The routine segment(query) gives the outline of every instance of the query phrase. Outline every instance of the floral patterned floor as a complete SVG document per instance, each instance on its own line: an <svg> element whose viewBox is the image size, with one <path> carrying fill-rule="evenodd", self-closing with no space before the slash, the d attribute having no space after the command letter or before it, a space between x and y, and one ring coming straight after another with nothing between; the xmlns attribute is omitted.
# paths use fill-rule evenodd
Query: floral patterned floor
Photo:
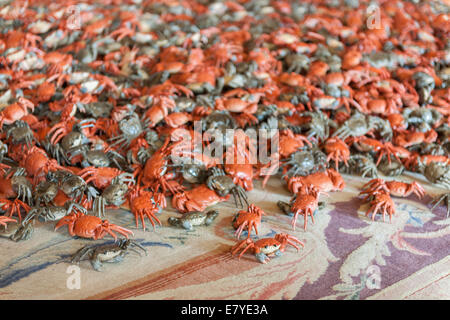
<svg viewBox="0 0 450 320"><path fill-rule="evenodd" d="M16 243L1 238L2 257L0 264L0 299L450 299L450 218L446 219L444 206L430 212L429 198L444 191L432 187L419 177L415 177L430 194L423 199L410 198L395 198L397 213L392 222L372 221L364 216L366 208L358 197L358 191L367 180L352 176L344 176L347 185L343 192L331 194L327 200L327 207L315 215L315 224L309 223L307 232L302 229L303 222L300 216L295 232L291 229L289 217L282 214L275 204L279 200L289 201L290 195L278 179L272 178L265 190L258 187L249 194L250 200L266 212L260 230L260 237L272 236L278 232L290 233L305 242L305 248L298 252L293 248L288 248L282 257L272 259L267 265L260 264L252 254L245 254L240 260L230 255L229 249L235 242L231 219L237 211L232 201L217 206L221 214L210 227L198 227L195 231L189 232L168 226L167 217L179 215L171 208L160 215L163 227L145 231L136 229L133 215L122 210L111 211L108 216L111 221L132 229L137 240L149 250L146 257L131 252L121 264L105 264L102 272L94 271L87 261L81 262L79 272L75 274L68 261L69 256L85 244L93 244L92 240L72 239L63 227L54 233L52 224L35 223L36 231L32 240ZM79 276L79 289L70 284L75 275ZM410 181L410 177L402 177L401 181Z"/></svg>

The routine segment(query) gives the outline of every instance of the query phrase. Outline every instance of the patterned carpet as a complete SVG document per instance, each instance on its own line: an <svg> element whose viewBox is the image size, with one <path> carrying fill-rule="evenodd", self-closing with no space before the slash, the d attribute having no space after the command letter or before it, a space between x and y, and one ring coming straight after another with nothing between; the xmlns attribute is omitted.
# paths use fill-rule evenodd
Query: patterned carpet
<svg viewBox="0 0 450 320"><path fill-rule="evenodd" d="M235 242L231 219L237 211L232 201L216 206L221 213L210 227L199 227L191 232L168 226L167 217L179 215L171 208L159 215L164 227L146 231L136 229L133 215L122 210L110 211L108 218L113 222L132 229L136 238L148 251L148 256L131 253L120 264L104 264L103 272L94 271L88 261L80 263L79 273L70 268L68 257L85 244L94 244L91 240L71 239L65 227L53 232L53 224L36 223L34 237L29 241L17 243L1 238L2 258L0 262L0 299L450 299L450 218L446 220L444 206L430 212L430 195L419 201L415 197L394 199L398 212L392 222L372 221L364 216L366 208L357 196L358 191L366 180L344 175L347 185L343 192L331 194L330 198L324 198L327 204L326 208L316 214L314 224L309 223L307 232L302 229L303 218L299 218L297 230L293 231L290 225L291 218L282 214L275 204L279 200L289 201L289 194L278 178L272 178L265 190L258 187L249 194L251 201L267 212L259 229L260 237L267 237L279 232L287 232L305 242L305 248L298 252L290 246L281 257L274 258L266 265L260 264L250 252L239 259L230 255L230 248ZM418 177L419 181L431 195L440 193ZM79 275L79 289L73 288L73 277ZM113 242L109 237L102 241Z"/></svg>

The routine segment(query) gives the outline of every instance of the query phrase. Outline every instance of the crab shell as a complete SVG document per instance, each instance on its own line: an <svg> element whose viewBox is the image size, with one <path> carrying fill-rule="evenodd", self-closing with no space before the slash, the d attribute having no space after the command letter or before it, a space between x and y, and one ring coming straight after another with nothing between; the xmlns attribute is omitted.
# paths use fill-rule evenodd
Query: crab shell
<svg viewBox="0 0 450 320"><path fill-rule="evenodd" d="M330 168L323 172L318 172L302 177L294 177L288 180L288 187L291 192L296 193L298 192L301 186L310 184L316 187L321 191L324 192L339 191L344 189L345 183L341 175L335 170Z"/></svg>
<svg viewBox="0 0 450 320"><path fill-rule="evenodd" d="M274 255L281 247L282 244L278 241L272 238L265 238L259 240L254 243L254 249L253 249L255 254L260 253L262 253L268 256Z"/></svg>
<svg viewBox="0 0 450 320"><path fill-rule="evenodd" d="M210 189L205 185L201 185L193 189L183 193L174 195L172 199L172 205L180 211L182 212L199 211L204 211L208 207L229 199L230 195L228 195L225 197L220 197L215 191Z"/></svg>
<svg viewBox="0 0 450 320"><path fill-rule="evenodd" d="M85 238L92 238L95 240L103 238L108 231L106 230L112 231L116 231L122 234L128 239L128 233L133 234L132 231L113 224L109 224L108 220L103 220L100 218L95 216L80 214L72 214L65 217L58 222L55 226L55 230L64 225L68 224L69 229L69 234L72 236L76 235L77 236ZM113 234L111 231L111 236ZM117 238L115 235L113 237Z"/></svg>

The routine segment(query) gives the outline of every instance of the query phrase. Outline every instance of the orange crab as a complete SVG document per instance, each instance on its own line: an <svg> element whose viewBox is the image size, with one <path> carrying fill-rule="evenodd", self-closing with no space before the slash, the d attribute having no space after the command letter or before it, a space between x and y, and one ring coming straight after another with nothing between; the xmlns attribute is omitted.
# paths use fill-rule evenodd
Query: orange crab
<svg viewBox="0 0 450 320"><path fill-rule="evenodd" d="M225 172L230 175L233 179L233 183L237 184L243 188L247 191L253 190L253 166L249 163L245 163L241 164L237 163L232 164L225 164L224 167Z"/></svg>
<svg viewBox="0 0 450 320"><path fill-rule="evenodd" d="M241 99L237 98L220 98L216 100L216 110L227 110L233 113L240 113L239 117L236 118L236 121L242 126L249 124L255 124L258 122L257 118L253 115L257 110L257 103L255 102L245 101Z"/></svg>
<svg viewBox="0 0 450 320"><path fill-rule="evenodd" d="M53 96L55 93L56 89L55 85L51 82L47 81L45 81L41 84L40 84L35 95L35 99L37 103L45 102L49 101Z"/></svg>
<svg viewBox="0 0 450 320"><path fill-rule="evenodd" d="M34 182L36 182L44 175L42 174L46 174L51 170L67 170L67 169L59 165L55 159L49 159L45 151L35 146L33 146L27 151L20 161L20 165L25 168L29 176L34 178Z"/></svg>
<svg viewBox="0 0 450 320"><path fill-rule="evenodd" d="M340 161L343 161L346 166L348 166L348 161L350 157L350 150L348 146L344 141L337 137L333 137L326 140L324 147L325 151L328 154L327 159L327 163L332 159L335 163L335 167L338 171L338 165Z"/></svg>
<svg viewBox="0 0 450 320"><path fill-rule="evenodd" d="M287 130L279 133L279 154L281 158L285 158L295 152L306 144L312 146L311 142L304 135L298 134L294 134L291 130Z"/></svg>
<svg viewBox="0 0 450 320"><path fill-rule="evenodd" d="M193 116L191 114L184 112L176 112L172 113L166 117L164 119L167 125L172 128L176 128L181 126L193 120Z"/></svg>
<svg viewBox="0 0 450 320"><path fill-rule="evenodd" d="M258 207L253 204L251 204L246 211L242 210L237 213L233 219L232 223L234 228L236 229L235 236L239 239L242 232L247 227L248 235L248 239L250 236L251 230L254 229L256 234L258 234L257 226L261 223L261 219L262 215L265 215L264 211Z"/></svg>
<svg viewBox="0 0 450 320"><path fill-rule="evenodd" d="M205 185L201 185L197 187L188 191L181 192L175 193L172 199L172 206L182 213L196 211L202 212L208 207L216 204L220 202L227 201L231 195L224 197L219 196L215 191L210 189Z"/></svg>
<svg viewBox="0 0 450 320"><path fill-rule="evenodd" d="M68 225L68 231L71 236L78 236L84 238L91 238L95 240L103 238L106 234L110 234L117 241L117 235L112 231L115 231L123 235L127 238L129 234L133 235L133 232L130 230L111 223L107 220L103 220L100 218L95 216L89 215L79 212L75 213L72 213L66 216L59 221L55 226L55 231L62 226Z"/></svg>
<svg viewBox="0 0 450 320"><path fill-rule="evenodd" d="M389 195L390 194L385 192L381 192L376 194L373 198L370 203L370 207L366 213L366 217L367 216L371 213L372 213L372 220L375 220L375 215L378 213L382 213L383 217L383 221L385 221L385 217L387 213L390 217L390 221L392 221L392 217L395 213L395 205L393 201Z"/></svg>
<svg viewBox="0 0 450 320"><path fill-rule="evenodd" d="M288 184L288 188L292 193L297 194L301 188L308 185L312 185L319 189L320 191L325 192L340 191L344 189L345 183L341 175L335 169L330 168L323 172L318 172L311 174L307 176L297 176L290 178L287 177L285 178Z"/></svg>
<svg viewBox="0 0 450 320"><path fill-rule="evenodd" d="M163 96L159 96L154 99L153 105L147 110L144 117L150 121L150 127L154 127L160 122L168 117L169 111L175 108L175 102L171 99L167 97Z"/></svg>
<svg viewBox="0 0 450 320"><path fill-rule="evenodd" d="M92 166L90 166L78 171L78 175L86 181L86 183L92 182L94 186L100 189L104 189L111 184L112 180L118 176L122 174L126 174L126 173L115 168L109 167L101 167L97 168Z"/></svg>
<svg viewBox="0 0 450 320"><path fill-rule="evenodd" d="M392 143L388 142L383 143L378 140L362 136L360 137L349 138L350 143L353 143L356 148L361 152L369 152L371 151L378 154L376 165L378 166L384 156L387 156L389 162L391 162L391 155L395 157L399 162L401 162L400 158L405 158L409 157L411 153L406 149L400 146L394 146Z"/></svg>
<svg viewBox="0 0 450 320"><path fill-rule="evenodd" d="M404 160L404 166L410 170L415 171L422 165L427 165L433 162L436 162L445 164L450 165L450 158L444 155L421 155L417 153L414 153L409 157Z"/></svg>
<svg viewBox="0 0 450 320"><path fill-rule="evenodd" d="M304 135L298 134L294 134L290 129L285 131L278 131L272 139L272 140L277 141L278 139L278 152L272 153L271 158L274 161L271 161L267 164L261 166L258 171L260 173L265 172L265 177L262 183L263 188L264 188L271 175L279 168L279 160L284 159L288 157L292 154L297 151L301 148L305 146L305 142L308 146L312 146L311 142Z"/></svg>
<svg viewBox="0 0 450 320"><path fill-rule="evenodd" d="M144 168L138 174L138 183L141 181L145 185L150 187L155 193L161 188L164 194L168 189L173 194L182 191L184 188L177 183L169 183L168 180L171 180L176 177L171 173L167 173L168 163L167 157L176 150L176 147L182 146L183 141L182 140L172 143L169 147L170 138L167 138L163 146L156 151L146 162Z"/></svg>
<svg viewBox="0 0 450 320"><path fill-rule="evenodd" d="M293 198L288 206L283 202L279 201L278 205L285 213L289 215L293 215L293 220L292 218L291 224L294 230L295 230L298 215L302 214L304 217L304 231L307 227L308 216L311 216L312 222L314 224L314 215L319 207L319 203L318 199L320 194L327 194L312 185L304 185L299 191Z"/></svg>
<svg viewBox="0 0 450 320"><path fill-rule="evenodd" d="M2 128L4 123L8 125L11 124L25 116L28 115L28 109L30 109L33 113L34 109L34 104L30 101L24 98L20 97L17 102L10 105L3 109L0 113L0 128Z"/></svg>
<svg viewBox="0 0 450 320"><path fill-rule="evenodd" d="M63 70L67 68L71 65L73 60L73 56L68 54L64 54L60 52L56 51L51 51L53 52L46 53L43 58L44 62L49 65L48 72L52 75L57 74L61 74Z"/></svg>
<svg viewBox="0 0 450 320"><path fill-rule="evenodd" d="M244 248L242 252L239 255L239 260L247 250L252 249L258 261L264 264L270 261L270 257L277 256L281 256L285 250L287 245L290 245L294 247L298 250L301 249L296 245L298 244L304 247L304 243L295 237L289 235L284 233L279 233L281 234L276 234L274 238L265 238L258 240L255 243L250 237L244 240L232 247L231 252L233 256L240 250Z"/></svg>
<svg viewBox="0 0 450 320"><path fill-rule="evenodd" d="M138 218L140 218L142 223L143 228L144 232L146 228L144 219L145 215L150 221L154 229L155 225L154 219L160 226L162 224L155 214L160 212L164 208L166 207L166 199L163 194L158 194L154 195L152 192L143 190L138 188L137 189L129 193L130 211L135 215L136 223L137 228L139 223Z"/></svg>
<svg viewBox="0 0 450 320"><path fill-rule="evenodd" d="M430 130L426 132L415 131L403 130L397 130L396 135L393 141L395 144L406 148L423 143L427 143L427 144L435 142L438 137L438 133L434 130Z"/></svg>
<svg viewBox="0 0 450 320"><path fill-rule="evenodd" d="M407 197L413 193L420 198L421 198L425 195L425 191L422 186L416 182L410 184L402 182L396 181L385 181L378 178L370 181L363 186L363 190L360 194L366 194L365 200L366 199L381 192L385 192L394 196L399 197Z"/></svg>

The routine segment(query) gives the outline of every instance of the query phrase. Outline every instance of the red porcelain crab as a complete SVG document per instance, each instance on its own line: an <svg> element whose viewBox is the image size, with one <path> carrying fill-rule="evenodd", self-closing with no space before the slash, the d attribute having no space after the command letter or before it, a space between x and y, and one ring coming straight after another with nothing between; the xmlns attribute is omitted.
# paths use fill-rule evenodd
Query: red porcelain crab
<svg viewBox="0 0 450 320"><path fill-rule="evenodd" d="M25 168L29 176L34 178L34 182L35 182L50 171L53 170L67 170L67 169L59 165L55 159L49 159L46 152L39 147L33 146L27 151L20 161L20 166Z"/></svg>
<svg viewBox="0 0 450 320"><path fill-rule="evenodd" d="M383 217L383 221L385 221L385 217L387 213L390 217L390 221L392 221L392 217L395 213L395 205L393 201L389 195L390 194L385 192L381 192L376 194L373 198L370 203L370 207L366 213L366 217L367 216L371 213L372 213L372 220L375 220L375 217L377 213L382 213Z"/></svg>
<svg viewBox="0 0 450 320"><path fill-rule="evenodd" d="M285 177L288 184L288 189L294 194L298 193L301 188L307 185L312 185L319 189L320 191L325 192L340 191L344 189L345 183L341 175L335 170L330 168L323 172L318 172L311 174L307 176L295 176L291 178Z"/></svg>
<svg viewBox="0 0 450 320"><path fill-rule="evenodd" d="M103 220L98 217L77 212L78 213L72 213L66 216L59 221L55 226L55 231L62 226L68 225L68 231L71 236L78 236L84 238L93 238L94 240L101 239L107 234L110 234L117 241L117 235L112 231L115 231L123 235L128 239L128 234L134 235L132 234L134 233L130 230L111 223L107 220Z"/></svg>
<svg viewBox="0 0 450 320"><path fill-rule="evenodd" d="M175 193L172 199L172 206L182 213L196 211L202 212L208 207L216 204L220 202L227 201L230 197L229 193L226 197L219 196L215 191L210 189L205 185L201 185L188 191L181 192Z"/></svg>
<svg viewBox="0 0 450 320"><path fill-rule="evenodd" d="M373 152L378 154L376 165L378 166L384 156L387 156L388 161L391 162L391 155L395 157L399 162L401 162L400 158L406 158L410 156L410 152L406 149L400 146L394 146L392 143L388 142L383 143L378 140L365 137L366 136L357 137L349 138L349 143L354 145L360 152Z"/></svg>
<svg viewBox="0 0 450 320"><path fill-rule="evenodd" d="M233 179L233 183L243 188L247 191L253 190L253 180L254 172L252 163L257 161L253 161L252 156L253 152L251 152L247 147L247 143L244 148L239 147L235 144L233 152L231 147L227 150L224 155L224 169L226 173L230 175Z"/></svg>
<svg viewBox="0 0 450 320"><path fill-rule="evenodd" d="M265 238L258 240L255 243L250 237L244 240L232 247L231 252L233 256L240 250L244 248L242 252L239 255L239 260L245 252L250 249L253 251L258 261L264 264L270 261L270 257L277 256L281 256L285 250L287 245L290 245L294 247L299 251L299 246L296 244L300 244L303 248L305 244L295 237L289 235L284 233L279 233L281 234L276 234L274 238Z"/></svg>
<svg viewBox="0 0 450 320"><path fill-rule="evenodd" d="M308 146L312 146L311 142L303 135L299 134L295 134L290 130L283 131L278 131L271 139L278 139L278 152L272 153L271 157L272 161L265 165L262 165L258 170L258 172L261 176L263 172L265 177L262 183L263 188L264 188L271 175L279 168L279 161L288 157L297 151L301 148L305 146L305 142Z"/></svg>
<svg viewBox="0 0 450 320"><path fill-rule="evenodd" d="M256 94L250 95L245 91L241 89L236 89L226 93L223 98L216 99L216 110L226 110L232 113L240 113L238 117L235 118L239 125L244 126L247 124L255 124L259 121L257 119L253 114L258 110L258 102L262 94ZM244 95L246 97L239 98Z"/></svg>
<svg viewBox="0 0 450 320"><path fill-rule="evenodd" d="M146 215L155 229L155 224L154 219L160 226L162 222L157 218L156 213L159 213L162 209L166 207L166 199L163 194L153 194L153 192L143 190L139 188L135 189L129 193L130 210L135 216L136 223L136 227L138 227L138 218L140 218L142 223L143 228L144 232L146 228L144 218Z"/></svg>
<svg viewBox="0 0 450 320"><path fill-rule="evenodd" d="M176 106L174 101L168 97L162 96L158 96L154 98L153 104L145 113L144 117L150 121L150 127L154 127L160 122L167 117L168 117L169 111L173 110Z"/></svg>
<svg viewBox="0 0 450 320"><path fill-rule="evenodd" d="M304 185L299 191L293 198L289 203L287 203L280 201L277 204L284 213L293 217L291 224L294 230L295 230L297 219L300 214L304 216L304 231L307 227L308 216L311 216L312 222L314 224L314 215L317 211L322 205L319 205L319 196L321 193L326 195L327 194L321 191L313 185Z"/></svg>
<svg viewBox="0 0 450 320"><path fill-rule="evenodd" d="M253 168L252 164L248 163L239 164L235 163L236 164L225 164L224 167L225 172L233 177L233 182L243 188L247 191L251 191L253 188Z"/></svg>
<svg viewBox="0 0 450 320"><path fill-rule="evenodd" d="M118 169L110 167L101 167L97 168L92 166L89 166L79 171L78 174L81 178L85 180L86 183L92 182L94 186L100 189L104 189L110 185L114 178L118 177L118 176L122 175L128 179L124 180L128 182L133 182L132 174L124 172Z"/></svg>
<svg viewBox="0 0 450 320"><path fill-rule="evenodd" d="M25 116L28 115L28 109L30 109L33 113L34 109L34 104L30 101L24 98L20 97L17 102L10 105L3 109L0 113L0 128L2 128L4 124L11 124Z"/></svg>
<svg viewBox="0 0 450 320"><path fill-rule="evenodd" d="M410 157L406 158L405 157L404 163L403 161L405 167L412 171L420 171L420 167L424 165L428 165L431 163L441 163L446 165L450 165L450 158L444 155L421 155L417 153L413 153Z"/></svg>
<svg viewBox="0 0 450 320"><path fill-rule="evenodd" d="M174 143L169 146L170 138L167 138L163 146L156 151L146 162L142 171L138 172L138 185L140 181L146 186L150 187L154 192L158 192L161 187L164 194L168 189L173 194L182 191L183 187L174 181L170 184L168 180L172 180L175 177L173 173L167 173L168 165L168 161L167 157L173 152L176 147L183 143L183 139Z"/></svg>
<svg viewBox="0 0 450 320"><path fill-rule="evenodd" d="M340 161L343 161L346 166L348 166L348 161L350 157L350 150L348 146L344 141L337 137L333 137L326 140L324 147L325 151L327 154L327 162L330 162L330 160L334 160L336 170L338 170L338 165Z"/></svg>
<svg viewBox="0 0 450 320"><path fill-rule="evenodd" d="M438 137L438 133L434 130L430 130L426 132L415 131L403 130L397 130L395 137L393 141L395 144L406 148L423 143L429 144L435 142Z"/></svg>
<svg viewBox="0 0 450 320"><path fill-rule="evenodd" d="M232 223L234 228L236 229L235 235L239 239L242 232L246 227L248 234L249 239L251 231L253 228L257 235L258 233L257 227L261 222L261 217L265 214L263 210L251 203L247 210L242 210L237 213L233 219Z"/></svg>
<svg viewBox="0 0 450 320"><path fill-rule="evenodd" d="M394 196L399 197L406 197L414 193L414 194L420 198L424 197L425 191L416 181L410 184L402 182L396 181L385 181L381 179L374 179L366 183L363 187L363 191L359 194L366 194L365 200L366 199L381 192L385 192Z"/></svg>

